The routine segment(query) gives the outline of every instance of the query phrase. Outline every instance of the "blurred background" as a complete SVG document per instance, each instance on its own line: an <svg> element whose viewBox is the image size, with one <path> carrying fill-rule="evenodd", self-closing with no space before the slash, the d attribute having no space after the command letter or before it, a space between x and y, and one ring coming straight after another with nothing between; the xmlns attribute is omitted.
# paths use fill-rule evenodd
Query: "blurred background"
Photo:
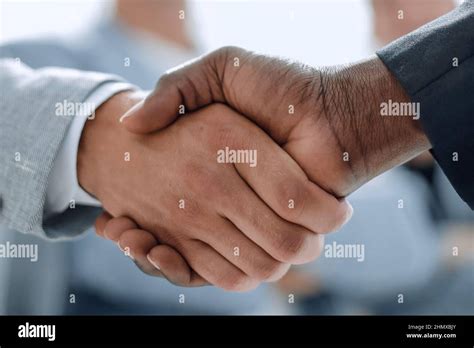
<svg viewBox="0 0 474 348"><path fill-rule="evenodd" d="M181 288L140 273L131 261L111 243L100 239L91 231L78 240L50 243L12 232L0 235L0 243L36 243L39 247L39 262L15 259L0 259L0 314L343 314L474 314L474 215L456 194L429 154L425 153L407 164L383 174L350 196L355 211L353 219L343 229L327 237L326 246L320 259L308 265L295 267L278 283L262 285L253 292L231 293L210 287L191 289ZM164 71L198 55L225 45L236 45L260 52L297 60L316 66L342 64L367 57L384 45L453 9L460 2L448 0L371 0L252 1L116 0L83 1L2 0L0 4L0 57L15 57L32 67L57 66L114 73L145 89L151 89Z"/></svg>

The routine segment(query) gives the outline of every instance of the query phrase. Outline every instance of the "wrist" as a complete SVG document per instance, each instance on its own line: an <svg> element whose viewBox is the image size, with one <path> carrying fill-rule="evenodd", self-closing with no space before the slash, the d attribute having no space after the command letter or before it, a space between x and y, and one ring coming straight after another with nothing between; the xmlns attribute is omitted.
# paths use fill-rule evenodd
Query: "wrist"
<svg viewBox="0 0 474 348"><path fill-rule="evenodd" d="M325 73L327 100L325 107L325 114L333 132L343 152L347 152L349 156L347 177L350 184L345 190L344 195L348 194L369 180L387 170L409 160L424 151L428 150L431 146L419 123L419 105L412 103L409 97L399 83L378 58L375 58L346 67L338 67Z"/></svg>
<svg viewBox="0 0 474 348"><path fill-rule="evenodd" d="M114 95L105 102L96 110L94 118L86 121L81 136L78 149L77 160L77 175L79 185L89 194L101 200L101 190L110 178L110 169L107 164L111 161L110 154L112 149L116 149L126 132L119 122L120 117L134 105L143 98L137 92L129 91L125 91Z"/></svg>

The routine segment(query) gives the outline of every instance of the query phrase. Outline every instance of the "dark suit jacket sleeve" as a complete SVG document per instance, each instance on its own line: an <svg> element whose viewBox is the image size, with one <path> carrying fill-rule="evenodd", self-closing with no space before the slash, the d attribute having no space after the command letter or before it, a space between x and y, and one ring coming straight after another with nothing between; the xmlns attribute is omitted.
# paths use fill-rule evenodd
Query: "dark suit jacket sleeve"
<svg viewBox="0 0 474 348"><path fill-rule="evenodd" d="M474 0L466 0L461 6L446 15L395 41L376 53L402 85L414 102L419 102L421 114L420 122L433 146L432 153L456 190L472 209L474 209Z"/></svg>

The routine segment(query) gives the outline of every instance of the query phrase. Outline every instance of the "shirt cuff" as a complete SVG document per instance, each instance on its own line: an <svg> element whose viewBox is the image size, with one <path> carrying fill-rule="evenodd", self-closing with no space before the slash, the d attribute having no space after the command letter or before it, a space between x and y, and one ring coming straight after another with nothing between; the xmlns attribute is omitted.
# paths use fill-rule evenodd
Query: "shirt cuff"
<svg viewBox="0 0 474 348"><path fill-rule="evenodd" d="M100 202L82 189L78 182L76 166L78 147L82 132L86 121L95 117L95 111L103 103L114 95L123 91L136 89L136 87L127 83L109 83L102 86L96 90L84 101L85 105L92 105L91 114L87 114L75 115L67 132L60 149L54 161L53 167L48 180L44 212L46 216L60 213L64 211L73 203L79 205L83 205L101 207Z"/></svg>

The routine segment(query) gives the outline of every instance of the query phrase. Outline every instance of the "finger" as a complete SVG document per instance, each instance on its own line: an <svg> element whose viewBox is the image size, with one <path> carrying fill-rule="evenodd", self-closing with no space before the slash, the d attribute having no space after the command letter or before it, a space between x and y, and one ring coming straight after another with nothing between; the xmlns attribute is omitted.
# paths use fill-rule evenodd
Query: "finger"
<svg viewBox="0 0 474 348"><path fill-rule="evenodd" d="M162 272L149 262L147 256L150 250L158 244L158 242L152 234L144 230L138 229L129 229L131 230L124 231L117 240L118 245L123 252L132 259L141 270L149 275L158 276L163 276Z"/></svg>
<svg viewBox="0 0 474 348"><path fill-rule="evenodd" d="M169 246L165 245L159 245L154 235L147 231L139 229L125 231L119 238L118 243L121 250L134 261L138 268L148 275L159 277L164 277L169 281L177 285L189 287L202 286L207 284L203 279L190 269L186 262L178 252Z"/></svg>
<svg viewBox="0 0 474 348"><path fill-rule="evenodd" d="M259 128L252 127L252 134L234 134L231 140L225 139L229 143L220 145L228 151L233 151L237 159L234 164L237 171L244 180L267 205L282 218L290 222L303 226L316 233L326 233L337 229L349 219L352 211L349 204L344 200L340 201L310 181L303 170L290 156ZM216 106L212 109L218 114L223 107L228 114L229 109L224 106ZM247 119L237 118L241 123L249 123ZM250 127L241 127L242 130Z"/></svg>
<svg viewBox="0 0 474 348"><path fill-rule="evenodd" d="M127 253L144 273L155 276L163 276L173 283L183 286L202 286L207 284L204 280L187 266L186 262L179 253L175 251L170 247L157 249L158 253L151 253L156 257L152 257L155 265L148 259L148 253L158 246L165 247L158 245L154 236L149 232L143 230L137 229L137 225L130 219L126 217L120 217L118 218L111 218L107 223L105 228L104 237L117 242L122 250ZM169 259L176 261L180 259L182 260L174 265ZM157 265L163 265L160 270L155 267ZM165 250L163 256L160 255L162 250ZM103 219L108 218L105 215Z"/></svg>
<svg viewBox="0 0 474 348"><path fill-rule="evenodd" d="M291 265L278 261L271 256L264 250L253 242L244 234L233 225L228 219L222 218L220 223L213 229L209 231L208 238L208 244L229 261L249 276L259 281L275 281L281 278L288 270Z"/></svg>
<svg viewBox="0 0 474 348"><path fill-rule="evenodd" d="M168 280L178 286L193 287L208 285L209 283L190 268L185 259L174 249L167 245L157 245L148 252L147 259L154 267L162 272Z"/></svg>
<svg viewBox="0 0 474 348"><path fill-rule="evenodd" d="M107 239L117 242L122 234L126 231L131 230L139 228L134 221L129 218L125 217L112 218L112 219L108 221L104 229L103 236Z"/></svg>
<svg viewBox="0 0 474 348"><path fill-rule="evenodd" d="M319 256L323 246L324 240L323 235L312 232L304 227L287 221L283 219L278 215L261 200L250 187L243 182L239 189L238 196L230 196L220 204L219 213L229 219L235 226L238 229L275 259L283 263L297 264L306 263L312 261Z"/></svg>
<svg viewBox="0 0 474 348"><path fill-rule="evenodd" d="M256 280L251 278L232 264L209 245L199 240L192 240L187 242L187 247L180 251L190 265L200 276L213 285L229 291L247 291L256 288L260 283Z"/></svg>
<svg viewBox="0 0 474 348"><path fill-rule="evenodd" d="M106 225L113 217L105 211L103 211L97 218L95 222L95 226L96 234L100 236L101 237L105 238L104 235L104 230Z"/></svg>

